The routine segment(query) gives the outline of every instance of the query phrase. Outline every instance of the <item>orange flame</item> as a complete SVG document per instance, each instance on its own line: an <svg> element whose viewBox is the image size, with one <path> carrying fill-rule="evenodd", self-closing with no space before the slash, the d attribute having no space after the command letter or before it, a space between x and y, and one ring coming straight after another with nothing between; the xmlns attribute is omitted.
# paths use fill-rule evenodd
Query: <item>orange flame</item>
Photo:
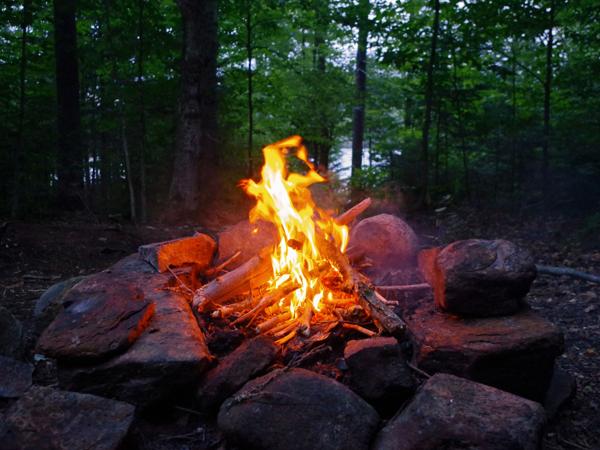
<svg viewBox="0 0 600 450"><path fill-rule="evenodd" d="M276 288L291 280L301 287L279 302L279 307L288 307L291 317L295 318L308 301L315 312L321 311L321 302L326 298L331 298L332 294L317 275L323 267L334 269L319 249L317 236L332 242L344 253L348 240L348 228L337 224L329 215L315 206L309 187L313 184L327 181L316 170L308 158L307 152L300 136L291 137L267 146L263 148L265 163L261 171L261 180L257 183L252 180L242 180L241 184L245 192L256 199L257 203L250 213L250 222L261 219L275 223L279 234L279 242L272 255L273 276L270 282L270 288ZM305 175L288 171L286 156L295 148L295 155L308 169Z"/></svg>

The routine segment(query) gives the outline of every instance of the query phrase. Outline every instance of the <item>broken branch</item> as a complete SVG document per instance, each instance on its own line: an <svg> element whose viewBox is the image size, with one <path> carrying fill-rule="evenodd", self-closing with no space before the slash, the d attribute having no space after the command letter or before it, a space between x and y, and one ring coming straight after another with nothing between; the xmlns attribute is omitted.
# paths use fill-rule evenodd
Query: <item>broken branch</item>
<svg viewBox="0 0 600 450"><path fill-rule="evenodd" d="M537 272L540 274L551 275L559 276L564 275L596 283L600 283L600 276L593 274L582 272L571 268L540 265L536 265Z"/></svg>
<svg viewBox="0 0 600 450"><path fill-rule="evenodd" d="M372 202L371 198L366 198L351 208L340 215L335 219L336 223L340 225L346 225L350 223L355 219L367 209L369 208Z"/></svg>

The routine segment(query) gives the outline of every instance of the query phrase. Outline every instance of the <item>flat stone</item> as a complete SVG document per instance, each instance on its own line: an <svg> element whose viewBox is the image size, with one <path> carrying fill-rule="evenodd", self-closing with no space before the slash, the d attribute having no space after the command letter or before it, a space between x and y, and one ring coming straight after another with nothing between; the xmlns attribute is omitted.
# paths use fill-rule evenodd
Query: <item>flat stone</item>
<svg viewBox="0 0 600 450"><path fill-rule="evenodd" d="M372 263L372 267L363 270L371 279L376 284L391 272L415 265L418 248L418 238L410 226L400 218L389 214L381 214L362 220L351 230L348 251L348 255L351 260L367 257Z"/></svg>
<svg viewBox="0 0 600 450"><path fill-rule="evenodd" d="M538 450L545 418L544 410L539 404L488 386L446 374L437 374L430 378L421 388L407 407L395 417L381 430L374 443L373 450L463 450L467 449L488 450Z"/></svg>
<svg viewBox="0 0 600 450"><path fill-rule="evenodd" d="M277 242L277 231L274 224L260 220L252 224L248 220L244 220L227 228L218 234L218 262L221 262L230 257L238 251L240 252L240 256L228 266L228 269L233 269L241 265L259 253L263 248L273 245Z"/></svg>
<svg viewBox="0 0 600 450"><path fill-rule="evenodd" d="M344 358L350 370L350 383L353 390L383 413L388 412L395 412L398 408L414 391L415 383L410 369L407 365L397 340L392 337L375 337L366 339L349 341L344 350Z"/></svg>
<svg viewBox="0 0 600 450"><path fill-rule="evenodd" d="M404 306L401 314L406 323L413 346L413 362L421 369L431 374L441 372L450 373L499 388L527 398L542 401L552 375L555 358L563 352L564 339L561 331L554 325L534 312L527 309L511 316L483 318L463 318L443 313L436 309L431 298L425 298Z"/></svg>
<svg viewBox="0 0 600 450"><path fill-rule="evenodd" d="M0 356L0 399L13 398L17 398L24 394L31 385L32 381L33 366L31 364Z"/></svg>
<svg viewBox="0 0 600 450"><path fill-rule="evenodd" d="M248 381L261 373L274 361L279 349L277 345L270 339L266 337L257 337L246 341L231 353L221 360L218 365L207 373L199 388L197 396L199 405L201 410L210 411L219 407L224 400L236 392Z"/></svg>
<svg viewBox="0 0 600 450"><path fill-rule="evenodd" d="M86 277L79 276L64 280L53 285L45 291L36 303L33 314L35 325L35 329L38 334L41 334L45 328L49 325L64 308L64 303L66 295L75 285L82 281Z"/></svg>
<svg viewBox="0 0 600 450"><path fill-rule="evenodd" d="M10 450L66 449L73 450L112 450L117 449L125 437L134 418L134 407L128 404L90 395L55 390L47 387L34 386L6 411L4 424L0 425L0 441L3 449Z"/></svg>
<svg viewBox="0 0 600 450"><path fill-rule="evenodd" d="M546 393L543 403L547 416L550 420L555 417L558 412L574 397L576 390L576 383L574 377L559 367L557 365L554 369L550 385Z"/></svg>
<svg viewBox="0 0 600 450"><path fill-rule="evenodd" d="M71 390L96 394L129 402L144 407L158 403L172 401L175 395L182 392L192 396L202 375L209 367L213 359L208 350L204 336L199 327L186 299L173 291L165 289L169 276L162 274L155 274L147 280L143 288L145 297L157 306L150 324L141 336L126 352L100 364L75 366L59 362L59 379L62 387Z"/></svg>
<svg viewBox="0 0 600 450"><path fill-rule="evenodd" d="M0 306L0 355L18 359L23 355L23 328L21 323L4 307Z"/></svg>
<svg viewBox="0 0 600 450"><path fill-rule="evenodd" d="M200 271L206 268L211 264L216 248L216 242L208 235L201 233L194 234L194 236L140 246L138 252L141 258L151 264L154 268L160 272L165 272L170 267L180 267L186 265L195 265Z"/></svg>
<svg viewBox="0 0 600 450"><path fill-rule="evenodd" d="M236 394L222 405L218 417L218 425L229 440L239 444L241 448L258 448L266 450L298 450L312 449L331 450L368 449L372 438L378 427L379 417L373 408L348 388L332 379L303 369L292 369L275 371L249 382Z"/></svg>
<svg viewBox="0 0 600 450"><path fill-rule="evenodd" d="M434 266L430 269L436 304L445 311L460 315L481 317L506 315L516 313L524 304L523 300L536 276L536 271L533 259L527 251L506 240L487 240L472 239L454 242L441 250L432 262Z"/></svg>
<svg viewBox="0 0 600 450"><path fill-rule="evenodd" d="M123 352L134 343L148 325L153 314L155 307L151 300L145 296L143 287L152 274L141 275L133 270L127 271L122 265L88 277L68 291L62 301L65 308L44 331L37 343L37 352L60 360L73 362L99 360Z"/></svg>

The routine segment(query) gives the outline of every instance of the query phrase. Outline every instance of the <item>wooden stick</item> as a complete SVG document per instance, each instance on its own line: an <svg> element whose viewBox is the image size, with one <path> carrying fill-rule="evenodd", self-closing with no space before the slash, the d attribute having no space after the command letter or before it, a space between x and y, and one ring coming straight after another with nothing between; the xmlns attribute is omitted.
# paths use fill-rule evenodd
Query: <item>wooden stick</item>
<svg viewBox="0 0 600 450"><path fill-rule="evenodd" d="M336 223L340 225L346 225L350 223L355 219L367 209L369 208L372 202L371 198L366 198L351 208L340 215L335 219Z"/></svg>
<svg viewBox="0 0 600 450"><path fill-rule="evenodd" d="M271 277L272 271L271 261L267 253L269 250L263 250L260 254L252 258L236 269L215 279L198 289L195 294L193 300L193 308L202 311L209 305L218 305L239 294L250 289L253 285L259 285L267 281Z"/></svg>
<svg viewBox="0 0 600 450"><path fill-rule="evenodd" d="M238 251L234 253L231 257L227 258L224 262L212 268L207 269L204 274L207 277L211 277L216 275L230 264L236 260L241 254L241 251L238 250Z"/></svg>
<svg viewBox="0 0 600 450"><path fill-rule="evenodd" d="M427 283L419 283L421 284L396 285L374 286L376 290L385 291L385 290L397 292L405 292L423 290L431 289L431 286Z"/></svg>
<svg viewBox="0 0 600 450"><path fill-rule="evenodd" d="M284 337L280 339L275 341L276 344L282 345L295 337L296 335L297 330L294 330Z"/></svg>
<svg viewBox="0 0 600 450"><path fill-rule="evenodd" d="M256 333L259 334L263 333L271 329L277 325L281 322L289 320L290 316L290 312L287 312L274 316L267 320L257 325L255 328Z"/></svg>
<svg viewBox="0 0 600 450"><path fill-rule="evenodd" d="M358 296L359 303L371 316L375 320L391 335L396 336L404 334L406 326L403 320L398 317L394 311L385 303L380 300L378 295L372 285L357 273L355 271L353 278L356 284L355 291Z"/></svg>
<svg viewBox="0 0 600 450"><path fill-rule="evenodd" d="M294 319L283 328L273 333L274 336L278 338L283 336L290 332L291 330L295 330L298 326L298 319Z"/></svg>
<svg viewBox="0 0 600 450"><path fill-rule="evenodd" d="M365 328L359 325L344 322L343 324L342 322L342 327L349 329L352 329L360 332L370 337L376 336L378 334L377 333L371 330Z"/></svg>
<svg viewBox="0 0 600 450"><path fill-rule="evenodd" d="M596 283L600 283L600 276L593 274L582 272L571 268L540 265L536 265L537 272L540 274L561 276L562 275L569 276L587 281Z"/></svg>
<svg viewBox="0 0 600 450"><path fill-rule="evenodd" d="M310 331L311 327L310 324L313 314L313 310L312 305L310 301L306 300L305 302L304 309L303 313L300 319L301 325L300 323L299 329L302 334L307 337L310 335Z"/></svg>
<svg viewBox="0 0 600 450"><path fill-rule="evenodd" d="M232 325L236 325L254 317L255 315L274 303L278 302L279 300L300 287L299 285L292 280L288 280L279 287L273 290L260 300L256 306L231 323Z"/></svg>

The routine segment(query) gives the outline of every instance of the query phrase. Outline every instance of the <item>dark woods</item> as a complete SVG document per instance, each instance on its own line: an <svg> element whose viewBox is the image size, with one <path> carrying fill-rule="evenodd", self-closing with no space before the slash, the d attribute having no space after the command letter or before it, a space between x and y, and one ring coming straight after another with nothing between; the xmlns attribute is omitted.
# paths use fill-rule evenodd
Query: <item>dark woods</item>
<svg viewBox="0 0 600 450"><path fill-rule="evenodd" d="M519 210L595 211L600 195L600 13L594 0L477 1L291 0L151 1L143 0L30 0L3 2L0 11L0 133L0 215L37 219L68 210L79 210L98 218L117 215L133 220L197 218L198 210L241 201L236 181L257 172L261 164L260 147L291 134L304 135L315 162L322 171L352 170L351 193L358 198L364 191L415 207L436 206L443 200Z"/></svg>

